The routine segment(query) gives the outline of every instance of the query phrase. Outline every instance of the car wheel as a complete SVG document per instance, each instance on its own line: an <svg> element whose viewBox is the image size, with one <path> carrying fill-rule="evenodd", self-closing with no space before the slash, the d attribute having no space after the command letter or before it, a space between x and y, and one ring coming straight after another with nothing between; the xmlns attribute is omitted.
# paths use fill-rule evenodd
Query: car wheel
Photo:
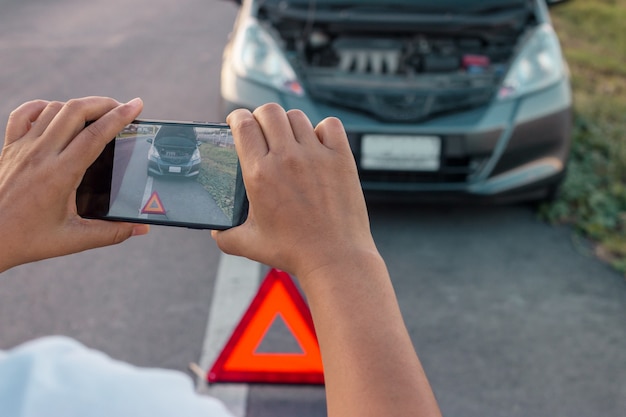
<svg viewBox="0 0 626 417"><path fill-rule="evenodd" d="M559 195L560 187L561 183L557 183L546 187L544 194L542 196L532 200L528 201L528 203L532 209L536 211L540 209L542 205L546 204L550 204L556 201Z"/></svg>

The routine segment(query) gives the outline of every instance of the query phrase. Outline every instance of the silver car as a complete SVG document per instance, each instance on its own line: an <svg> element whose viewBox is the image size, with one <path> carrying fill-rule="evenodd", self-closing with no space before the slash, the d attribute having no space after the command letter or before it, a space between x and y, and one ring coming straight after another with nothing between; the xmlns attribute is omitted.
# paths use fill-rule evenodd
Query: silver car
<svg viewBox="0 0 626 417"><path fill-rule="evenodd" d="M553 197L565 174L570 145L572 117L572 95L567 67L544 0L311 0L244 0L224 54L221 76L221 97L225 114L238 107L253 109L267 102L277 102L287 109L302 109L315 123L328 116L338 116L344 123L366 193L389 195L394 193L439 199L466 198L499 201L540 200Z"/></svg>

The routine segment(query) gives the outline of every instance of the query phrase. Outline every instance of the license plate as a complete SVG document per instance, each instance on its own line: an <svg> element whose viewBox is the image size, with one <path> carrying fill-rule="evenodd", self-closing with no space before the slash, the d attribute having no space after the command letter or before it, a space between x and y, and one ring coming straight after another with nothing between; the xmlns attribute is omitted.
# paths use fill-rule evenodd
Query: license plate
<svg viewBox="0 0 626 417"><path fill-rule="evenodd" d="M181 173L181 167L178 167L172 166L170 167L169 168L169 172L172 173Z"/></svg>
<svg viewBox="0 0 626 417"><path fill-rule="evenodd" d="M361 168L373 170L416 171L436 171L440 168L441 145L441 138L437 136L409 135L402 136L392 135L363 135L361 149Z"/></svg>

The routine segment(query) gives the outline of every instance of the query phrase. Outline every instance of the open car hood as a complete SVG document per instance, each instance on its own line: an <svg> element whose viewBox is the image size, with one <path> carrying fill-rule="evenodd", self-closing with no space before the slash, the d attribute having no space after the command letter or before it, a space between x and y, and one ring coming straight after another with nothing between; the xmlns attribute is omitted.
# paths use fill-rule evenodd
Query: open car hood
<svg viewBox="0 0 626 417"><path fill-rule="evenodd" d="M384 1L378 0L265 0L261 5L269 5L273 4L278 5L282 8L289 7L325 8L329 7L334 9L347 8L358 8L363 10L367 9L396 8L409 9L426 13L433 12L460 12L466 14L470 14L487 10L516 7L527 5L530 0L439 0L435 2L431 0L388 0Z"/></svg>
<svg viewBox="0 0 626 417"><path fill-rule="evenodd" d="M385 121L413 123L433 116L483 106L495 95L512 61L519 41L528 30L536 24L536 0L376 0L266 0L260 4L258 19L273 29L286 53L296 63L299 78L308 93L319 101L364 112Z"/></svg>

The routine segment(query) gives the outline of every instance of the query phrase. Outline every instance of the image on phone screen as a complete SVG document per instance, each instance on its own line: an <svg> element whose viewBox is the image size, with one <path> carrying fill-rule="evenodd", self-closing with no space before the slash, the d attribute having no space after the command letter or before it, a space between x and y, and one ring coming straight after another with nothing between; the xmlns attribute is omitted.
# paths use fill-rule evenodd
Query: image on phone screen
<svg viewBox="0 0 626 417"><path fill-rule="evenodd" d="M108 164L110 183L106 208L102 205L103 195L98 198L91 197L86 212L87 216L97 213L96 217L159 224L168 224L204 228L228 228L238 224L242 215L242 193L237 189L242 187L237 157L231 132L227 125L204 125L176 123L138 122L126 126L114 139L113 152L104 152L99 161L100 168L96 167L98 180L102 180ZM87 177L83 182L94 182Z"/></svg>

